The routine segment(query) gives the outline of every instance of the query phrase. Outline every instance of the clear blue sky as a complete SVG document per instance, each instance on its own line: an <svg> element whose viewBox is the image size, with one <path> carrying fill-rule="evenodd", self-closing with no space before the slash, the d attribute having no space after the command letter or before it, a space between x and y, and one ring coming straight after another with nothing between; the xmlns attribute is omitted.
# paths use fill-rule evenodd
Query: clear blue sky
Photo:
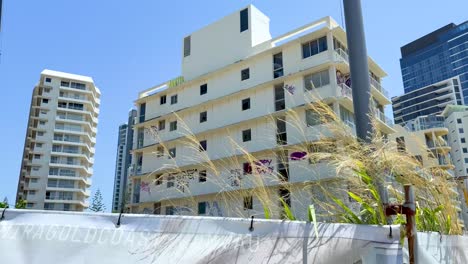
<svg viewBox="0 0 468 264"><path fill-rule="evenodd" d="M251 3L270 17L271 32L274 37L329 14L341 23L340 0L319 1L305 0L221 1L217 0L183 1L178 0L170 1L141 0L137 1L109 0L85 0L75 1L53 0L31 1L4 0L4 13L1 37L0 88L2 93L3 115L1 134L2 142L0 153L0 200L6 195L12 204L15 196L27 123L31 92L43 68L92 76L102 93L92 191L101 188L108 210L111 206L118 125L126 120L127 112L133 105L139 91L180 75L181 52L181 41L184 36L214 21ZM451 22L460 23L468 19L468 0L429 1L425 0L398 0L386 1L362 0L368 52L389 74L383 83L393 97L403 92L399 64L400 46Z"/></svg>

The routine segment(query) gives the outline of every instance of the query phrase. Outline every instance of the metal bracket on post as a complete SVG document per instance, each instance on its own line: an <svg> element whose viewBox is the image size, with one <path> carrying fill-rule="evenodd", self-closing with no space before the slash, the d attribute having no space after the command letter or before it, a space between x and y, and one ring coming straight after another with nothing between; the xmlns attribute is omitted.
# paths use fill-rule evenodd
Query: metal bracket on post
<svg viewBox="0 0 468 264"><path fill-rule="evenodd" d="M405 214L407 222L406 223L406 233L408 241L409 261L410 264L416 263L417 257L417 250L416 246L417 242L417 234L415 218L416 210L413 187L410 185L405 185L404 188L405 197L405 201L402 205L396 204L390 204L385 207L385 212L386 216L401 214Z"/></svg>

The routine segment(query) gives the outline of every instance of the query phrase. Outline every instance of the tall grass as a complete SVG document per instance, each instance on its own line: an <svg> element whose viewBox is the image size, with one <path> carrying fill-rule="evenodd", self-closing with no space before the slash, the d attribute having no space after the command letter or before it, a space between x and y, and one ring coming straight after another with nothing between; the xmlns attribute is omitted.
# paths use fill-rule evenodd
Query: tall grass
<svg viewBox="0 0 468 264"><path fill-rule="evenodd" d="M219 189L214 195L215 199L224 205L224 216L248 217L252 214L268 218L284 218L292 220L307 220L308 212L301 212L286 202L291 197L278 195L278 190L284 190L283 193L293 193L295 201L302 201L304 210L308 210L310 204L314 205L319 221L378 225L399 224L405 221L401 215L385 217L379 186L383 186L388 193L389 201L395 203L403 203L402 185L407 184L413 185L418 203L416 219L418 231L438 231L444 234L461 234L463 228L458 219L456 187L448 171L438 167L425 167L409 153L399 152L395 142L391 142L377 129L379 121L373 118L374 133L370 134L370 143L358 142L352 131L335 113L327 104L319 100L304 107L315 112L320 118L322 124L314 128L308 128L300 114L299 110L287 109L278 114L273 114L263 121L269 123L271 131L276 131L275 122L278 118L284 118L289 128L297 130L299 144L279 146L275 149L267 149L252 153L234 137L229 128L222 128L219 132L227 137L229 144L215 152L226 154L227 158L215 159L199 149L199 138L176 112L180 141L193 154L177 158L197 165L198 171L206 170L208 174L207 183ZM305 158L309 161L300 168L309 175L306 181L298 183L285 182L276 170L266 173L270 169L259 161L268 156L288 160L287 156L277 155L286 150L306 153ZM191 184L198 184L196 179L178 179L178 188L170 188L170 192L176 189L183 193L182 198L173 199L169 193L163 204L186 207L186 214L197 214L197 206L201 199L212 199L213 195L205 198L192 194ZM152 184L161 179L167 180L169 175L173 173L181 174L189 167L177 165L176 159L167 159L167 164L140 179ZM252 172L248 175L238 175L237 186L232 186L232 168L242 168L244 162L252 163ZM242 197L252 196L261 204L261 208L245 210L242 205ZM146 129L156 142L164 142L159 131ZM318 166L330 168L332 177L324 177L318 173L324 170L314 170ZM267 143L275 139L275 135L265 135L254 140ZM316 130L316 140L310 141L308 129ZM161 144L166 157L170 148L165 144ZM428 153L426 146L420 146Z"/></svg>

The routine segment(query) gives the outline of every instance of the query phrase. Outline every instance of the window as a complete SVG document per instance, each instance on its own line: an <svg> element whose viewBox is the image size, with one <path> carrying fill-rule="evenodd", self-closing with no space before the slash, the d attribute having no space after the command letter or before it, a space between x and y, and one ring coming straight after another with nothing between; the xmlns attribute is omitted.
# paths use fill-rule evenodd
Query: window
<svg viewBox="0 0 468 264"><path fill-rule="evenodd" d="M468 149L467 148L463 148L463 153L468 153Z"/></svg>
<svg viewBox="0 0 468 264"><path fill-rule="evenodd" d="M46 123L46 121L40 121L39 124L41 125L45 125Z"/></svg>
<svg viewBox="0 0 468 264"><path fill-rule="evenodd" d="M283 76L284 72L283 71L283 65L282 52L278 53L273 55L273 74L274 78L277 78Z"/></svg>
<svg viewBox="0 0 468 264"><path fill-rule="evenodd" d="M405 138L403 137L398 137L397 139L396 137L397 149L400 152L405 152L406 150L405 142Z"/></svg>
<svg viewBox="0 0 468 264"><path fill-rule="evenodd" d="M165 120L160 120L158 126L158 130L160 131L165 129Z"/></svg>
<svg viewBox="0 0 468 264"><path fill-rule="evenodd" d="M162 214L161 213L161 207L162 207L160 202L156 202L158 203L154 203L153 208L153 214L158 215Z"/></svg>
<svg viewBox="0 0 468 264"><path fill-rule="evenodd" d="M176 95L172 95L171 98L171 105L176 104L178 100L178 98L177 93Z"/></svg>
<svg viewBox="0 0 468 264"><path fill-rule="evenodd" d="M175 214L175 210L174 206L167 206L166 209L166 215L173 215Z"/></svg>
<svg viewBox="0 0 468 264"><path fill-rule="evenodd" d="M177 120L175 121L170 122L170 131L174 131L177 130Z"/></svg>
<svg viewBox="0 0 468 264"><path fill-rule="evenodd" d="M207 84L204 84L200 86L200 95L203 95L207 93L207 88L208 90Z"/></svg>
<svg viewBox="0 0 468 264"><path fill-rule="evenodd" d="M36 191L35 190L31 190L27 193L30 195L35 195L36 193Z"/></svg>
<svg viewBox="0 0 468 264"><path fill-rule="evenodd" d="M43 136L44 134L44 132L37 132L37 136Z"/></svg>
<svg viewBox="0 0 468 264"><path fill-rule="evenodd" d="M63 210L66 211L70 211L70 204L64 204L63 206Z"/></svg>
<svg viewBox="0 0 468 264"><path fill-rule="evenodd" d="M464 158L464 162L467 163L468 163L468 158Z"/></svg>
<svg viewBox="0 0 468 264"><path fill-rule="evenodd" d="M176 156L176 148L173 148L169 149L169 158L175 158Z"/></svg>
<svg viewBox="0 0 468 264"><path fill-rule="evenodd" d="M205 140L201 141L199 143L199 151L202 152L207 150L207 141Z"/></svg>
<svg viewBox="0 0 468 264"><path fill-rule="evenodd" d="M155 178L155 185L162 185L163 181L163 176L161 175L156 175Z"/></svg>
<svg viewBox="0 0 468 264"><path fill-rule="evenodd" d="M287 143L287 135L285 118L283 115L282 117L278 117L276 120L276 134L277 144L282 145L286 145Z"/></svg>
<svg viewBox="0 0 468 264"><path fill-rule="evenodd" d="M304 85L305 89L309 91L313 89L321 87L329 84L330 82L329 74L328 70L324 70L324 71L319 72L304 76Z"/></svg>
<svg viewBox="0 0 468 264"><path fill-rule="evenodd" d="M47 77L45 78L45 82L50 83L51 82L51 78Z"/></svg>
<svg viewBox="0 0 468 264"><path fill-rule="evenodd" d="M142 103L140 106L139 117L139 121L140 123L145 121L146 104L147 103Z"/></svg>
<svg viewBox="0 0 468 264"><path fill-rule="evenodd" d="M302 53L303 59L310 57L319 53L327 50L327 41L326 36L325 36L318 39L313 40L309 42L302 44Z"/></svg>
<svg viewBox="0 0 468 264"><path fill-rule="evenodd" d="M61 81L61 86L64 87L70 87L70 83L66 81Z"/></svg>
<svg viewBox="0 0 468 264"><path fill-rule="evenodd" d="M242 138L243 142L246 142L251 141L251 129L247 129L247 130L242 131Z"/></svg>
<svg viewBox="0 0 468 264"><path fill-rule="evenodd" d="M162 157L164 154L164 148L163 146L159 146L157 147L156 156L158 157Z"/></svg>
<svg viewBox="0 0 468 264"><path fill-rule="evenodd" d="M34 154L34 159L40 159L41 157L41 155L39 154Z"/></svg>
<svg viewBox="0 0 468 264"><path fill-rule="evenodd" d="M240 32L242 32L248 30L249 26L248 15L248 10L247 8L240 11Z"/></svg>
<svg viewBox="0 0 468 264"><path fill-rule="evenodd" d="M245 68L247 69L243 69L241 72L241 81L245 80L250 78L250 73L249 68Z"/></svg>
<svg viewBox="0 0 468 264"><path fill-rule="evenodd" d="M242 111L250 109L250 98L245 98L247 99L243 99L242 102Z"/></svg>
<svg viewBox="0 0 468 264"><path fill-rule="evenodd" d="M207 180L207 171L205 170L203 170L199 172L199 182L206 182Z"/></svg>
<svg viewBox="0 0 468 264"><path fill-rule="evenodd" d="M284 87L283 83L279 84L274 86L274 89L275 111L285 110L285 98Z"/></svg>
<svg viewBox="0 0 468 264"><path fill-rule="evenodd" d="M201 112L200 115L200 123L206 122L207 120L207 112L205 111L203 112Z"/></svg>
<svg viewBox="0 0 468 264"><path fill-rule="evenodd" d="M466 139L465 138L461 138L461 143L466 143Z"/></svg>
<svg viewBox="0 0 468 264"><path fill-rule="evenodd" d="M175 181L175 177L173 175L169 175L167 178L167 188L171 188L175 186L174 179Z"/></svg>
<svg viewBox="0 0 468 264"><path fill-rule="evenodd" d="M166 95L162 95L160 98L160 105L166 104Z"/></svg>
<svg viewBox="0 0 468 264"><path fill-rule="evenodd" d="M319 115L316 111L309 109L307 109L305 113L306 113L306 122L307 126L314 126L322 124L324 122L322 122L320 114Z"/></svg>
<svg viewBox="0 0 468 264"><path fill-rule="evenodd" d="M252 174L252 167L250 163L249 162L245 162L244 164L243 162L243 174L245 175Z"/></svg>
<svg viewBox="0 0 468 264"><path fill-rule="evenodd" d="M38 179L36 178L31 178L30 181L30 183L37 183L38 181Z"/></svg>
<svg viewBox="0 0 468 264"><path fill-rule="evenodd" d="M42 99L42 103L47 104L48 104L48 101L50 100L46 99Z"/></svg>
<svg viewBox="0 0 468 264"><path fill-rule="evenodd" d="M42 148L43 143L42 145L42 143L37 143L34 145L38 148Z"/></svg>
<svg viewBox="0 0 468 264"><path fill-rule="evenodd" d="M199 202L198 205L198 213L199 215L203 215L206 214L206 202Z"/></svg>
<svg viewBox="0 0 468 264"><path fill-rule="evenodd" d="M460 124L462 123L462 120L461 119L457 119L457 123Z"/></svg>
<svg viewBox="0 0 468 264"><path fill-rule="evenodd" d="M423 164L423 159L421 155L417 155L413 157L421 164L422 166Z"/></svg>
<svg viewBox="0 0 468 264"><path fill-rule="evenodd" d="M188 36L184 38L184 57L190 56L191 50L191 36Z"/></svg>
<svg viewBox="0 0 468 264"><path fill-rule="evenodd" d="M464 133L464 129L463 128L459 128L459 133Z"/></svg>
<svg viewBox="0 0 468 264"><path fill-rule="evenodd" d="M253 209L253 198L252 196L248 196L243 198L243 206L244 210L249 210Z"/></svg>

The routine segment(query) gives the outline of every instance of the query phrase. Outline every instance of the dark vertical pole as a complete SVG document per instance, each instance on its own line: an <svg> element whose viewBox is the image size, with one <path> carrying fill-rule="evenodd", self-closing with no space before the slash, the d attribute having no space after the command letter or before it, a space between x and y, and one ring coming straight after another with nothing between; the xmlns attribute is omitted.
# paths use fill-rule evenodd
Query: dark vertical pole
<svg viewBox="0 0 468 264"><path fill-rule="evenodd" d="M409 185L405 185L404 188L405 198L405 202L403 207L409 209L405 216L407 221L406 226L406 230L408 241L409 259L409 263L412 264L417 263L417 250L416 246L417 242L417 234L415 218L415 211L416 211L413 187Z"/></svg>
<svg viewBox="0 0 468 264"><path fill-rule="evenodd" d="M352 85L353 105L354 109L356 126L356 133L358 138L363 141L368 142L370 141L369 133L372 131L372 125L370 121L369 111L370 95L370 86L368 61L364 30L361 4L361 0L343 0L346 26L347 43L349 52L350 70Z"/></svg>

